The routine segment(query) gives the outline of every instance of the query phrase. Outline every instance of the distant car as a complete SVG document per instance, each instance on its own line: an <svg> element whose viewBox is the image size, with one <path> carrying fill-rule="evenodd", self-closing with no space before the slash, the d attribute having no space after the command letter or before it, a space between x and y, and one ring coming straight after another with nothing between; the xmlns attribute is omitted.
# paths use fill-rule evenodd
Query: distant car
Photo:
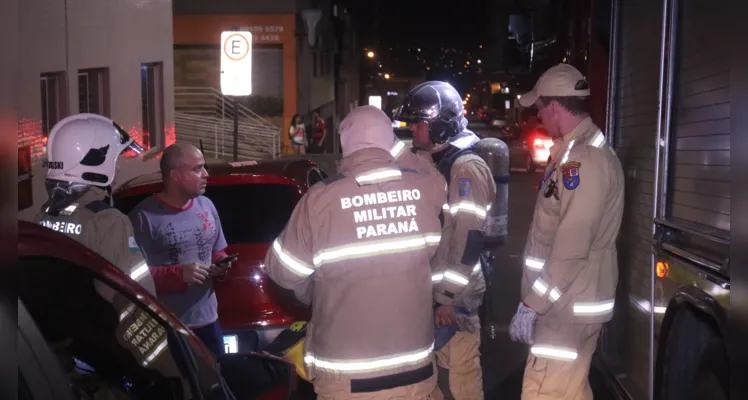
<svg viewBox="0 0 748 400"><path fill-rule="evenodd" d="M72 239L52 230L30 222L18 221L17 320L15 311L0 313L0 323L7 327L17 326L18 394L20 399L49 399L66 400L95 398L140 399L256 399L279 400L302 394L301 390L309 391L311 387L296 374L294 365L283 359L269 354L245 351L215 358L205 345L164 306L141 286L98 255ZM102 295L108 290L131 305L121 314ZM133 356L138 350L143 354L151 354L140 362ZM124 320L126 314L143 316L130 320ZM101 283L97 290L94 282Z"/></svg>
<svg viewBox="0 0 748 400"><path fill-rule="evenodd" d="M549 136L546 130L539 126L522 128L519 132L519 136L509 142L510 160L510 168L515 169L522 169L530 173L534 172L539 168L543 168L547 165L550 154L550 149L553 144L553 140Z"/></svg>
<svg viewBox="0 0 748 400"><path fill-rule="evenodd" d="M207 166L209 174L205 195L215 204L228 245L227 254L238 253L238 257L224 281L214 281L218 304L219 321L224 332L224 342L228 352L254 351L266 347L282 331L296 321L307 321L310 316L310 310L297 304L266 276L263 262L266 254L273 242L285 227L296 204L309 187L326 178L327 174L316 164L308 160L284 160L229 162L212 162ZM141 200L163 189L159 172L141 176L122 185L114 195L115 206L127 215Z"/></svg>

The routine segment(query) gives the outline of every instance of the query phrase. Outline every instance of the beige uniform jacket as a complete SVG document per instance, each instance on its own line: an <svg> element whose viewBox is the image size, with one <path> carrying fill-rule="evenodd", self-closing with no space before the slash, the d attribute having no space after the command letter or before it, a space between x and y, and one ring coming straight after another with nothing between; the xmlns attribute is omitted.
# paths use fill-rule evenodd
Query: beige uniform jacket
<svg viewBox="0 0 748 400"><path fill-rule="evenodd" d="M476 313L481 304L485 290L485 281L482 270L478 264L477 257L483 249L467 244L474 241L473 235L481 234L489 205L493 203L496 192L496 187L489 169L482 158L474 155L463 155L456 160L451 171L451 185L448 189L448 200L443 206L443 220L442 240L432 261L434 292L435 301L439 304L465 307L474 313L470 318L458 318L459 329L472 332L479 329L479 320ZM414 154L408 146L399 145L397 140L392 150L398 165L441 175L435 167L430 153L421 151Z"/></svg>
<svg viewBox="0 0 748 400"><path fill-rule="evenodd" d="M130 219L118 210L104 201L107 195L105 191L97 187L91 187L57 216L52 216L39 211L35 218L35 222L61 233L77 241L101 256L141 285L152 294L156 296L155 286L140 249L134 239L134 232Z"/></svg>
<svg viewBox="0 0 748 400"><path fill-rule="evenodd" d="M522 300L537 312L540 320L568 323L599 323L609 321L612 317L616 287L618 278L616 241L622 218L624 194L624 178L620 162L612 149L608 145L602 133L588 117L569 134L558 140L551 150L551 161L545 171L543 183L540 188L524 253L524 272L522 280Z"/></svg>
<svg viewBox="0 0 748 400"><path fill-rule="evenodd" d="M102 257L136 281L155 297L156 293L153 281L140 249L134 239L133 228L129 218L104 200L107 195L105 191L97 187L91 187L73 203L68 206L57 216L52 216L40 211L34 219L37 223L64 234L82 244ZM128 349L139 364L146 368L157 370L165 376L178 377L180 373L176 364L169 354L166 331L162 324L153 318L146 312L106 284L96 281L94 283L99 294L112 304L119 320L115 335L117 340L123 348ZM186 394L191 390L185 386Z"/></svg>
<svg viewBox="0 0 748 400"><path fill-rule="evenodd" d="M482 296L485 291L485 282L478 258L483 250L483 227L487 212L496 195L496 187L490 171L483 159L476 155L468 154L459 157L452 166L448 194L448 201L443 205L444 217L442 240L432 261L434 288L434 300L441 305L460 305L470 308L474 313L482 302Z"/></svg>
<svg viewBox="0 0 748 400"><path fill-rule="evenodd" d="M318 385L340 380L381 377L431 366L434 339L430 263L441 236L439 214L446 197L443 183L436 176L397 166L389 152L370 147L356 152L342 159L338 173L311 187L296 207L285 229L273 244L265 259L265 267L270 278L283 288L293 290L298 299L312 305L312 319L308 325L305 346L305 361L309 377Z"/></svg>

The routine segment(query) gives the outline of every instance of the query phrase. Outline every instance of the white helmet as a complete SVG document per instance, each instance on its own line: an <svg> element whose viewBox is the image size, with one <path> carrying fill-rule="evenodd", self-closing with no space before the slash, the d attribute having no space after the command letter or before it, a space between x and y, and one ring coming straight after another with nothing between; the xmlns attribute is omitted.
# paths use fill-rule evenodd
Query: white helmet
<svg viewBox="0 0 748 400"><path fill-rule="evenodd" d="M64 118L53 127L49 135L47 145L47 161L43 164L47 169L46 179L85 184L105 187L111 184L114 178L118 156L124 151L130 149L141 155L143 151L142 147L131 138L128 133L111 120L99 115L87 113L81 113Z"/></svg>

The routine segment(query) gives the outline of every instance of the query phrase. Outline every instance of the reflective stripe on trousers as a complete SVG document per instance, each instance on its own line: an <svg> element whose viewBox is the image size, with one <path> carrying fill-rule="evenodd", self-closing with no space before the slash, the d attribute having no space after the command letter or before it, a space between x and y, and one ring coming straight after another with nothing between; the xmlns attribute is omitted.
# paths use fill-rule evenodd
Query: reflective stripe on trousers
<svg viewBox="0 0 748 400"><path fill-rule="evenodd" d="M346 360L336 359L328 359L316 356L310 353L305 354L304 360L307 365L312 365L317 368L335 372L358 373L362 373L387 370L421 362L425 360L432 354L434 346L433 342L426 348L420 349L407 353L392 355L371 359L350 359Z"/></svg>

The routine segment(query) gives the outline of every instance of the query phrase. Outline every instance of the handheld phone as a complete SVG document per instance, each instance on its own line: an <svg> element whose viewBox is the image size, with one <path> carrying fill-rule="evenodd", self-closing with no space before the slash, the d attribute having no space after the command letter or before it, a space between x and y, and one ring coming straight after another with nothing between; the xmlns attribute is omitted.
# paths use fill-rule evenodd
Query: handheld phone
<svg viewBox="0 0 748 400"><path fill-rule="evenodd" d="M237 259L239 254L235 253L230 255L223 257L219 259L214 262L215 265L224 265Z"/></svg>

